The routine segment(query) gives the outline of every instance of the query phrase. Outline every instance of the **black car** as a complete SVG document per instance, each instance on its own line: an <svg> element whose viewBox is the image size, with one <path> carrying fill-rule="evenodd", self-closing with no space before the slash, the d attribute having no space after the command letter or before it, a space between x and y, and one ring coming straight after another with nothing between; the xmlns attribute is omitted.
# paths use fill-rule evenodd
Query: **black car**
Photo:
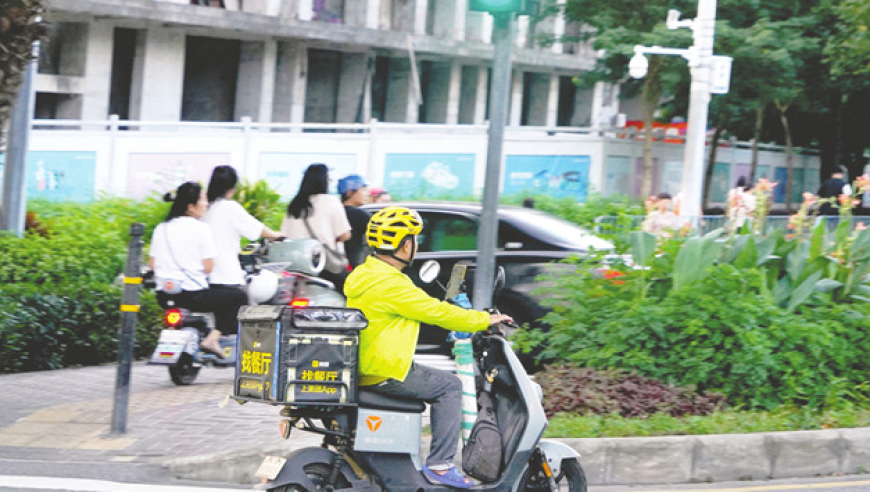
<svg viewBox="0 0 870 492"><path fill-rule="evenodd" d="M511 315L519 325L527 323L534 327L546 312L532 291L537 287L536 277L559 260L574 255L613 249L613 245L577 225L541 211L522 207L500 206L497 213L499 221L496 255L496 264L505 269L505 287L498 292L492 304L502 312ZM401 206L416 210L424 220L424 228L418 239L419 248L417 258L409 273L416 280L415 267L430 259L437 260L441 266L439 282L425 284L417 283L435 298L444 298L444 289L454 264L461 263L468 265L468 272L466 277L468 296L472 298L474 273L473 267L477 256L477 237L482 209L480 203L448 202L391 202L367 205L361 208L371 213L387 206ZM451 343L446 342L445 331L424 326L419 337L418 353L430 353L449 354Z"/></svg>

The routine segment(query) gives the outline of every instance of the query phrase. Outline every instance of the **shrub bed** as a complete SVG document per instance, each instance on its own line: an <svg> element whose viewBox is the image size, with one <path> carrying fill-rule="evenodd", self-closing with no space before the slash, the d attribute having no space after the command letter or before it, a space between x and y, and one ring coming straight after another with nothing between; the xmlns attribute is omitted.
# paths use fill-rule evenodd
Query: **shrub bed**
<svg viewBox="0 0 870 492"><path fill-rule="evenodd" d="M676 416L711 414L724 401L724 396L716 394L701 395L690 388L677 388L637 374L617 369L599 370L561 365L563 366L549 366L535 375L535 380L541 385L544 395L544 409L549 417L559 413L586 414L614 414L626 417L648 417L653 414L660 413Z"/></svg>
<svg viewBox="0 0 870 492"><path fill-rule="evenodd" d="M118 336L122 290L112 283L124 268L130 225L134 222L146 223L145 240L149 239L154 226L165 216L168 204L155 200L136 201L117 199L105 199L88 204L35 201L29 203L32 228L21 239L7 234L0 236L0 323L0 372L17 372L96 364L117 360ZM154 349L161 313L152 292L143 291L136 335L136 356L144 356Z"/></svg>

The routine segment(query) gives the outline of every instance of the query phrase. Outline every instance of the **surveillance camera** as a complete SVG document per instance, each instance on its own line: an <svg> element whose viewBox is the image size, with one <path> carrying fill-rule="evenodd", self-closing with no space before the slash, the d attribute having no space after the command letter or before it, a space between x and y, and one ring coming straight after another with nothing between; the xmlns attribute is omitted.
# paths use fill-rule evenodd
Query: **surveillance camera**
<svg viewBox="0 0 870 492"><path fill-rule="evenodd" d="M644 78L647 73L649 64L647 59L641 52L636 52L634 56L630 59L629 66L629 75L636 79Z"/></svg>

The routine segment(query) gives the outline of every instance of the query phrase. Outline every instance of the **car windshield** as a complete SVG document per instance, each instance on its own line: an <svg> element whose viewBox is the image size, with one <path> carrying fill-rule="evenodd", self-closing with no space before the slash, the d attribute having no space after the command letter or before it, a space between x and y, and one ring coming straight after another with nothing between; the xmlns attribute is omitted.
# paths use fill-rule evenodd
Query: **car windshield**
<svg viewBox="0 0 870 492"><path fill-rule="evenodd" d="M535 210L525 210L521 213L512 213L510 222L516 227L527 232L536 237L546 237L551 243L559 245L567 249L588 251L592 249L599 250L611 250L615 247L609 242L593 235L585 229L569 221Z"/></svg>

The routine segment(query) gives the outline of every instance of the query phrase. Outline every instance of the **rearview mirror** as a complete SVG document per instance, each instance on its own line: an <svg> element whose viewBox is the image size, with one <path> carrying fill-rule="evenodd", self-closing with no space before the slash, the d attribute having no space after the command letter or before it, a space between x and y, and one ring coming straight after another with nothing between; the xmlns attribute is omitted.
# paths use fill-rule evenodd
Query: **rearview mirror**
<svg viewBox="0 0 870 492"><path fill-rule="evenodd" d="M440 265L437 261L433 260L429 260L423 263L419 271L419 277L422 282L428 284L433 282L437 278L440 273Z"/></svg>

